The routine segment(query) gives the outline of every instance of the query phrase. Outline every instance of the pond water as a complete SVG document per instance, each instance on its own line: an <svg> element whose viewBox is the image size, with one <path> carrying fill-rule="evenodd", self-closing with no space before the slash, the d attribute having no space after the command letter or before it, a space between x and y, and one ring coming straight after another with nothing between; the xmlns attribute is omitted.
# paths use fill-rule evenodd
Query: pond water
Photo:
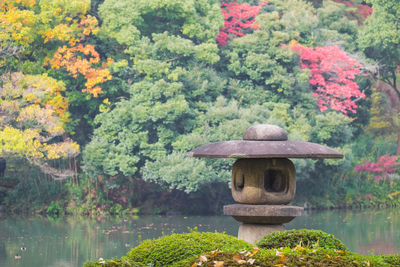
<svg viewBox="0 0 400 267"><path fill-rule="evenodd" d="M102 258L120 257L138 244L141 240L158 237L164 234L188 232L190 228L196 228L200 231L225 232L232 235L237 235L239 223L227 216L170 216L166 217L158 216L141 216L137 218L110 218L98 220L81 217L63 217L59 218L33 217L26 218L18 217L8 217L0 219L0 266L10 267L15 266L28 266L32 267L41 266L81 266L87 261ZM382 210L346 211L337 210L308 213L286 225L286 229L319 229L333 234L340 239L353 251L365 254L387 254L400 253L400 210L386 209ZM16 254L21 255L21 259L15 259Z"/></svg>

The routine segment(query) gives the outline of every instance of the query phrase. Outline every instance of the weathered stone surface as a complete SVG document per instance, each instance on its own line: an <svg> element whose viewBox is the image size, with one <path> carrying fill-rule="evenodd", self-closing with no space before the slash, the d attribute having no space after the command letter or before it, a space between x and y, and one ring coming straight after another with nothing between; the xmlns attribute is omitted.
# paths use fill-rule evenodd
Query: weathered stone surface
<svg viewBox="0 0 400 267"><path fill-rule="evenodd" d="M188 156L196 157L219 158L343 158L342 154L332 149L325 146L309 142L293 141L258 141L236 140L231 141L226 141L207 144L194 149L187 153Z"/></svg>
<svg viewBox="0 0 400 267"><path fill-rule="evenodd" d="M296 187L296 183L295 168L292 162L288 159L239 159L233 164L232 179L232 196L236 202L244 204L270 204L274 205L283 204L287 204L294 198Z"/></svg>
<svg viewBox="0 0 400 267"><path fill-rule="evenodd" d="M298 216L302 216L304 208L300 207L283 205L257 205L235 204L224 206L224 215L230 215L238 221L246 223L255 224L280 224L289 222Z"/></svg>
<svg viewBox="0 0 400 267"><path fill-rule="evenodd" d="M266 235L275 232L284 231L284 226L280 224L278 225L271 225L249 224L242 224L239 226L238 237L239 239L244 240L250 243L255 244L259 241Z"/></svg>
<svg viewBox="0 0 400 267"><path fill-rule="evenodd" d="M274 141L284 141L288 140L288 137L286 131L280 127L275 125L265 124L259 124L261 125L257 125L249 127L245 132L243 138L243 140L255 140Z"/></svg>

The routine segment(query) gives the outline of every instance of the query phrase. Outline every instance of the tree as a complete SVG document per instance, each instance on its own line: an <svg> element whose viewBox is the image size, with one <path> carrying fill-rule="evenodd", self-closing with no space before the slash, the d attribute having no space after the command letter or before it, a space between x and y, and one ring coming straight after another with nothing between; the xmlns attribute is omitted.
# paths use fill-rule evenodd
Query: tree
<svg viewBox="0 0 400 267"><path fill-rule="evenodd" d="M49 174L57 179L60 179L71 176L75 173L68 171L60 171L50 166L48 162L55 159L64 158L73 158L79 154L79 145L64 136L61 141L58 137L62 137L65 133L64 127L69 115L67 111L68 104L67 100L61 95L65 88L62 82L59 82L45 74L41 75L24 75L21 73L13 73L9 79L4 81L0 89L0 157L8 156L12 155L26 158L31 163L39 167L45 173Z"/></svg>
<svg viewBox="0 0 400 267"><path fill-rule="evenodd" d="M97 85L111 79L111 76L105 64L101 65L100 58L93 45L87 44L89 36L98 33L97 18L87 14L90 4L90 0L76 1L45 0L37 2L33 0L24 0L18 1L6 0L1 2L0 20L3 22L1 26L0 42L2 49L8 55L1 58L0 67L8 66L10 72L19 71L29 74L47 73L52 72L45 68L50 64L50 67L56 69L65 68L76 80L80 73L85 81L85 87L79 88L96 96L102 91ZM17 57L16 48L19 52Z"/></svg>
<svg viewBox="0 0 400 267"><path fill-rule="evenodd" d="M396 156L391 156L387 154L385 154L378 159L377 162L366 162L363 164L357 165L353 168L357 172L368 172L375 173L374 179L375 181L379 181L383 179L390 178L393 174L395 172L398 170L398 165L400 165L400 162L398 162L398 157Z"/></svg>
<svg viewBox="0 0 400 267"><path fill-rule="evenodd" d="M355 17L358 21L360 25L362 24L363 20L370 16L372 13L372 8L364 3L361 3L365 1L363 1L351 0L353 1L345 0L332 0L332 1L346 5L348 7L352 8L351 12L347 12L347 15L351 17Z"/></svg>
<svg viewBox="0 0 400 267"><path fill-rule="evenodd" d="M337 46L316 47L315 49L296 44L291 46L292 49L300 53L301 67L309 69L311 73L311 77L309 82L313 87L314 91L313 95L318 99L317 103L321 111L325 111L329 108L342 112L345 114L349 111L356 114L357 105L354 100L361 98L365 98L365 94L359 90L358 84L354 81L357 75L361 74L361 66L356 60L349 57L346 53Z"/></svg>
<svg viewBox="0 0 400 267"><path fill-rule="evenodd" d="M236 2L226 3L221 3L221 11L224 16L224 27L220 29L219 35L217 37L217 41L219 45L225 45L228 43L228 39L234 36L243 36L246 29L257 29L260 27L254 24L255 18L257 16L261 9L268 2L264 1L254 6L250 6L249 4L245 3L240 4Z"/></svg>
<svg viewBox="0 0 400 267"><path fill-rule="evenodd" d="M158 0L146 1L142 0L124 1L106 0L100 7L100 15L103 22L100 34L105 38L114 38L126 53L120 56L125 58L126 66L134 70L134 74L130 78L129 94L115 103L111 103L110 109L98 115L95 119L97 126L91 141L85 148L83 155L85 170L92 178L105 173L108 177L121 174L127 176L139 176L141 167L148 161L152 161L171 153L173 143L179 135L191 131L197 114L205 110L208 102L213 101L222 91L225 83L210 66L219 61L218 48L215 39L223 21L218 2L213 0L189 1L164 1Z"/></svg>
<svg viewBox="0 0 400 267"><path fill-rule="evenodd" d="M371 74L378 80L383 81L392 87L393 94L389 92L387 96L389 99L395 96L400 100L400 91L398 85L398 67L400 64L400 27L398 21L400 14L400 2L392 0L374 0L372 1L374 13L367 19L363 28L361 28L358 41L366 56L376 61L378 65L377 70ZM400 132L397 128L397 150L396 154L400 155ZM398 105L392 107L399 112L400 110L400 106ZM399 101L389 101L393 104L399 103Z"/></svg>
<svg viewBox="0 0 400 267"><path fill-rule="evenodd" d="M87 14L91 1L29 0L14 1L6 0L0 3L0 19L1 23L0 46L0 69L1 73L0 86L2 98L0 102L2 114L0 127L2 140L1 149L1 154L14 155L25 157L32 163L38 166L45 172L59 178L66 175L53 168L48 164L54 159L75 157L79 152L79 146L69 138L68 134L73 132L70 125L71 119L68 111L69 101L74 103L75 99L67 99L66 95L76 90L89 93L96 97L102 91L98 85L112 78L107 68L111 61L102 64L100 57L93 45L88 43L90 37L98 32L97 18ZM60 71L63 67L68 73Z"/></svg>

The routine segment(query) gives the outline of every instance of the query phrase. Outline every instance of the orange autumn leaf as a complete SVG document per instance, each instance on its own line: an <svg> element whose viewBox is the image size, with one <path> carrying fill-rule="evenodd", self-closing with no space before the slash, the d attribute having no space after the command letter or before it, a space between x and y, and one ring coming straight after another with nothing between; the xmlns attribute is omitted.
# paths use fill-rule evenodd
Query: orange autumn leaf
<svg viewBox="0 0 400 267"><path fill-rule="evenodd" d="M276 255L277 256L279 257L279 261L283 262L287 262L289 260L285 255L285 254L281 252L277 252Z"/></svg>
<svg viewBox="0 0 400 267"><path fill-rule="evenodd" d="M233 260L237 261L242 260L242 257L239 255L234 255L233 258Z"/></svg>
<svg viewBox="0 0 400 267"><path fill-rule="evenodd" d="M242 259L243 258L239 255L234 255L232 259L236 261L238 264L242 264L246 263L246 261Z"/></svg>

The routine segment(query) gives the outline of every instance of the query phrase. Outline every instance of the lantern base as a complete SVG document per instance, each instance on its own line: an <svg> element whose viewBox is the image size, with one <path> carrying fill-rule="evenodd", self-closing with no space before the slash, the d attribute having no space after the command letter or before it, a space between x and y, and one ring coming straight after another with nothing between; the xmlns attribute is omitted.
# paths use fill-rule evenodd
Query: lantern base
<svg viewBox="0 0 400 267"><path fill-rule="evenodd" d="M265 235L275 232L284 231L285 227L281 224L272 225L260 224L250 224L244 223L239 226L238 236L238 240L239 239L246 241L250 243L255 244L261 240Z"/></svg>

